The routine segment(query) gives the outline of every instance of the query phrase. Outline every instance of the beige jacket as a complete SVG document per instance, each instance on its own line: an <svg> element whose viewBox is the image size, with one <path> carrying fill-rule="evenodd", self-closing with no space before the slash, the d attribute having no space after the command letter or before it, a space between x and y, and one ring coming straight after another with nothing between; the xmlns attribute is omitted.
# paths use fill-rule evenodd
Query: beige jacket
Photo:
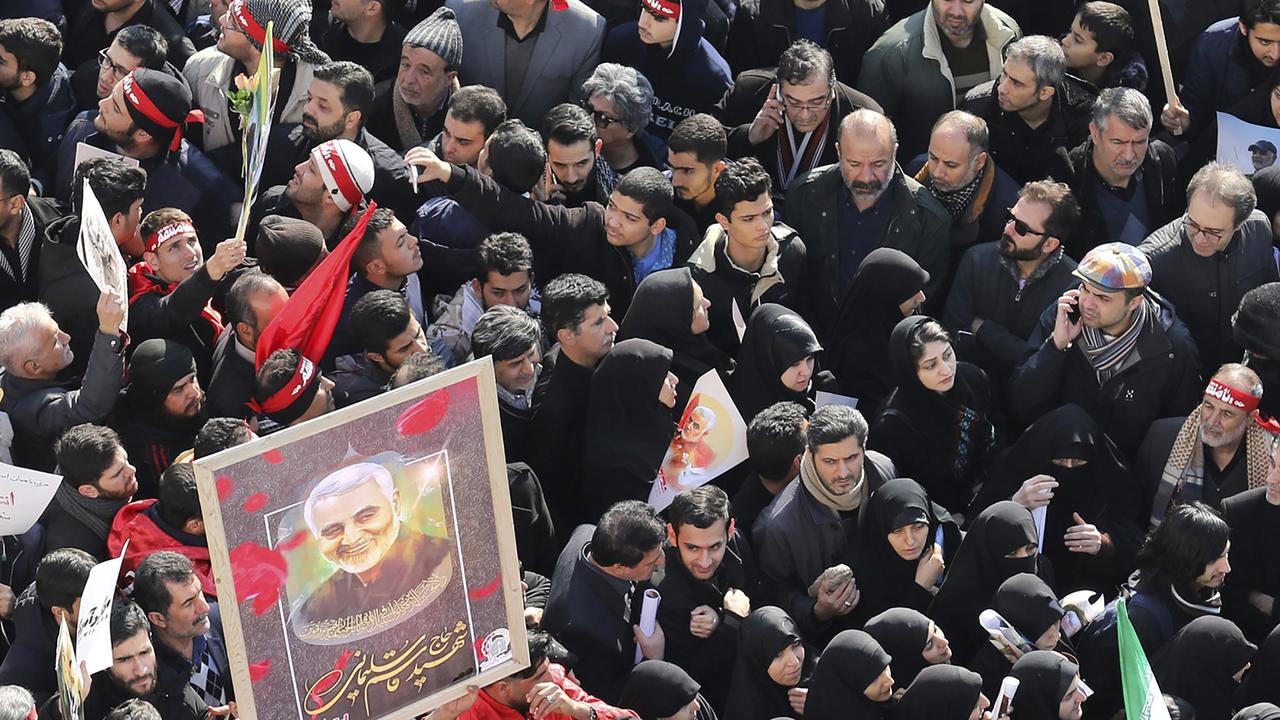
<svg viewBox="0 0 1280 720"><path fill-rule="evenodd" d="M203 49L192 56L183 69L183 74L192 90L195 104L206 114L203 129L204 152L210 152L235 141L234 127L239 124L239 119L230 108L226 95L227 90L233 86L235 60L213 46ZM312 81L314 66L309 63L298 63L296 76L289 98L278 98L277 103L284 103L279 122L291 124L301 123L309 87Z"/></svg>

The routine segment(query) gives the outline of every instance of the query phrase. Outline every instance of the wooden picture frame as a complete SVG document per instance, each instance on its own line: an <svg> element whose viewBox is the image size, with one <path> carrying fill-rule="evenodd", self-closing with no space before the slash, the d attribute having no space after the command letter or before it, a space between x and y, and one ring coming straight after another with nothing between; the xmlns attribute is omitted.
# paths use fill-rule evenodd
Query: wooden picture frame
<svg viewBox="0 0 1280 720"><path fill-rule="evenodd" d="M521 586L492 361L484 358L194 462L239 714L243 720L383 720L413 718L464 694L466 686L489 684L529 666Z"/></svg>

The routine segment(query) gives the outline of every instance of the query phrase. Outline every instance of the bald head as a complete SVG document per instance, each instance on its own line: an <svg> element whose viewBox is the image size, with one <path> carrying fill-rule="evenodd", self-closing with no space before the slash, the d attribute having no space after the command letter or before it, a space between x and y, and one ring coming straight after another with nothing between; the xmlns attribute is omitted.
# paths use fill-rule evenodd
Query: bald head
<svg viewBox="0 0 1280 720"><path fill-rule="evenodd" d="M928 151L927 166L932 191L955 192L973 182L986 165L989 136L987 124L983 119L967 112L957 110L946 113L935 124L931 133Z"/></svg>
<svg viewBox="0 0 1280 720"><path fill-rule="evenodd" d="M879 199L888 186L896 167L894 157L897 151L897 134L892 122L882 114L871 110L859 109L844 118L841 123L838 144L839 166L852 200L860 210L865 211Z"/></svg>
<svg viewBox="0 0 1280 720"><path fill-rule="evenodd" d="M890 152L895 153L898 141L896 129L891 120L880 112L863 108L856 110L843 118L839 128L839 137L842 144L848 139L872 140L877 141Z"/></svg>
<svg viewBox="0 0 1280 720"><path fill-rule="evenodd" d="M1245 365L1238 363L1229 363L1220 367L1213 377L1222 383L1247 393L1253 397L1260 398L1263 394L1263 383L1255 371Z"/></svg>

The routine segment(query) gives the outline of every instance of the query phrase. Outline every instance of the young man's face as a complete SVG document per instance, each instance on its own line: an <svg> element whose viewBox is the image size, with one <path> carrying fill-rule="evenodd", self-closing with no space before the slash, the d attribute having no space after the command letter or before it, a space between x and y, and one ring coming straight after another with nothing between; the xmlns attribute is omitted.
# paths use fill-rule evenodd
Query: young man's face
<svg viewBox="0 0 1280 720"><path fill-rule="evenodd" d="M403 223L395 218L389 226L378 233L380 248L380 256L386 266L386 275L395 278L403 278L418 271L424 263L417 239L411 234Z"/></svg>
<svg viewBox="0 0 1280 720"><path fill-rule="evenodd" d="M96 97L100 99L107 97L115 86L125 75L141 66L141 59L129 52L121 46L118 40L114 40L105 52L107 59L107 65L100 58L96 92Z"/></svg>
<svg viewBox="0 0 1280 720"><path fill-rule="evenodd" d="M728 218L722 213L717 213L716 219L727 233L729 243L751 251L760 251L767 247L774 219L773 201L766 191L753 200L737 202Z"/></svg>
<svg viewBox="0 0 1280 720"><path fill-rule="evenodd" d="M483 124L479 121L464 122L458 119L451 113L447 112L442 133L442 148L445 161L456 164L475 166L486 141Z"/></svg>
<svg viewBox="0 0 1280 720"><path fill-rule="evenodd" d="M307 100L303 108L302 125L303 135L310 141L317 143L347 136L348 132L348 114L341 101L342 91L340 87L333 83L321 80L313 80L308 90Z"/></svg>
<svg viewBox="0 0 1280 720"><path fill-rule="evenodd" d="M1239 24L1240 31L1246 36L1251 50L1256 59L1268 68L1275 67L1280 60L1280 24L1258 22L1251 28L1246 27L1243 23Z"/></svg>
<svg viewBox="0 0 1280 720"><path fill-rule="evenodd" d="M568 145L563 145L553 139L548 139L547 144L548 163L557 181L566 191L575 193L581 191L585 188L595 166L595 147L590 141L584 140Z"/></svg>
<svg viewBox="0 0 1280 720"><path fill-rule="evenodd" d="M642 7L640 12L638 30L641 41L646 44L668 47L675 41L678 24L676 19L659 16Z"/></svg>
<svg viewBox="0 0 1280 720"><path fill-rule="evenodd" d="M646 217L642 203L614 189L606 209L604 223L608 242L615 247L629 248L643 243L659 233L665 228L665 220L651 221Z"/></svg>
<svg viewBox="0 0 1280 720"><path fill-rule="evenodd" d="M118 447L111 465L98 477L96 485L97 495L101 499L124 500L130 499L138 489L138 483L135 474L135 467L129 463L127 452L123 447Z"/></svg>
<svg viewBox="0 0 1280 720"><path fill-rule="evenodd" d="M668 541L678 549L682 565L698 580L709 580L716 572L723 561L727 548L727 543L732 525L732 520L728 525L722 520L718 520L706 528L699 528L687 523L681 525L677 531L672 525L668 525Z"/></svg>
<svg viewBox="0 0 1280 720"><path fill-rule="evenodd" d="M127 151L136 148L139 143L137 128L127 109L122 85L118 82L109 94L98 103L99 114L94 120L95 129L108 137L119 149Z"/></svg>
<svg viewBox="0 0 1280 720"><path fill-rule="evenodd" d="M852 491L855 485L862 476L864 457L862 445L856 436L850 436L838 442L819 445L813 452L814 466L824 487L833 495L844 495Z"/></svg>
<svg viewBox="0 0 1280 720"><path fill-rule="evenodd" d="M143 631L112 646L113 663L108 670L110 680L132 697L144 697L152 693L156 686L156 661L152 644L149 634Z"/></svg>
<svg viewBox="0 0 1280 720"><path fill-rule="evenodd" d="M18 59L2 45L0 45L0 91L9 92L20 88L23 82L22 74L19 70Z"/></svg>
<svg viewBox="0 0 1280 720"><path fill-rule="evenodd" d="M404 331L389 341L384 352L380 354L372 353L370 359L381 369L389 374L394 373L411 354L427 351L427 343L423 329L416 318L410 313L409 322Z"/></svg>
<svg viewBox="0 0 1280 720"><path fill-rule="evenodd" d="M194 418L199 416L204 406L205 395L194 372L177 381L170 390L165 399L164 406L164 412L169 418L185 419Z"/></svg>
<svg viewBox="0 0 1280 720"><path fill-rule="evenodd" d="M497 383L509 391L515 393L530 393L537 378L538 369L542 358L540 348L535 344L523 354L517 357L494 362L494 366Z"/></svg>
<svg viewBox="0 0 1280 720"><path fill-rule="evenodd" d="M1106 54L1099 52L1096 40L1093 34L1081 25L1080 18L1078 14L1073 20L1069 31L1060 42L1066 61L1066 68L1076 70L1100 65Z"/></svg>
<svg viewBox="0 0 1280 720"><path fill-rule="evenodd" d="M314 159L308 155L307 160L297 165L293 176L286 186L285 196L297 206L318 206L326 195L327 189Z"/></svg>
<svg viewBox="0 0 1280 720"><path fill-rule="evenodd" d="M588 307L581 323L572 330L561 330L568 335L560 338L562 344L570 344L587 358L593 366L611 350L615 342L618 325L610 316L610 309L607 303Z"/></svg>
<svg viewBox="0 0 1280 720"><path fill-rule="evenodd" d="M671 183L677 197L685 201L714 197L714 184L716 177L714 170L715 164L705 165L699 161L695 153L691 152L678 153L668 149L668 163L672 171Z"/></svg>
<svg viewBox="0 0 1280 720"><path fill-rule="evenodd" d="M491 270L483 283L479 283L479 288L484 306L486 310L498 305L505 305L523 309L528 307L532 289L531 272L527 271L515 272L509 275L503 275L496 271Z"/></svg>
<svg viewBox="0 0 1280 720"><path fill-rule="evenodd" d="M183 232L166 241L153 252L144 252L144 259L150 264L156 275L166 282L172 284L180 283L195 273L203 263L203 251L196 234L192 232Z"/></svg>
<svg viewBox="0 0 1280 720"><path fill-rule="evenodd" d="M1079 305L1083 323L1091 328L1115 334L1127 329L1133 312L1141 298L1126 301L1126 293L1122 291L1105 291L1086 282L1080 285Z"/></svg>

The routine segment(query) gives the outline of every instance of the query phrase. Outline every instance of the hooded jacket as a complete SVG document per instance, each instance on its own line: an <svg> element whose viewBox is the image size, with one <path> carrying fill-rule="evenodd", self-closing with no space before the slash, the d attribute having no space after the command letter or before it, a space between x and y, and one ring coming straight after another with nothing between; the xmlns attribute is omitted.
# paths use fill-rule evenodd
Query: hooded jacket
<svg viewBox="0 0 1280 720"><path fill-rule="evenodd" d="M638 22L631 22L615 27L606 34L602 48L601 61L631 66L649 79L653 87L653 112L649 127L650 132L665 141L679 121L697 113L710 111L733 82L728 63L703 36L708 0L682 0L675 39L670 49L643 43L638 35Z"/></svg>
<svg viewBox="0 0 1280 720"><path fill-rule="evenodd" d="M156 499L144 499L129 503L118 512L107 539L107 546L111 557L118 557L126 541L130 544L122 564L120 582L123 588L132 587L133 577L142 561L153 552L165 550L179 553L191 560L205 596L215 600L217 595L207 542L203 536L192 535L170 525L159 516Z"/></svg>

